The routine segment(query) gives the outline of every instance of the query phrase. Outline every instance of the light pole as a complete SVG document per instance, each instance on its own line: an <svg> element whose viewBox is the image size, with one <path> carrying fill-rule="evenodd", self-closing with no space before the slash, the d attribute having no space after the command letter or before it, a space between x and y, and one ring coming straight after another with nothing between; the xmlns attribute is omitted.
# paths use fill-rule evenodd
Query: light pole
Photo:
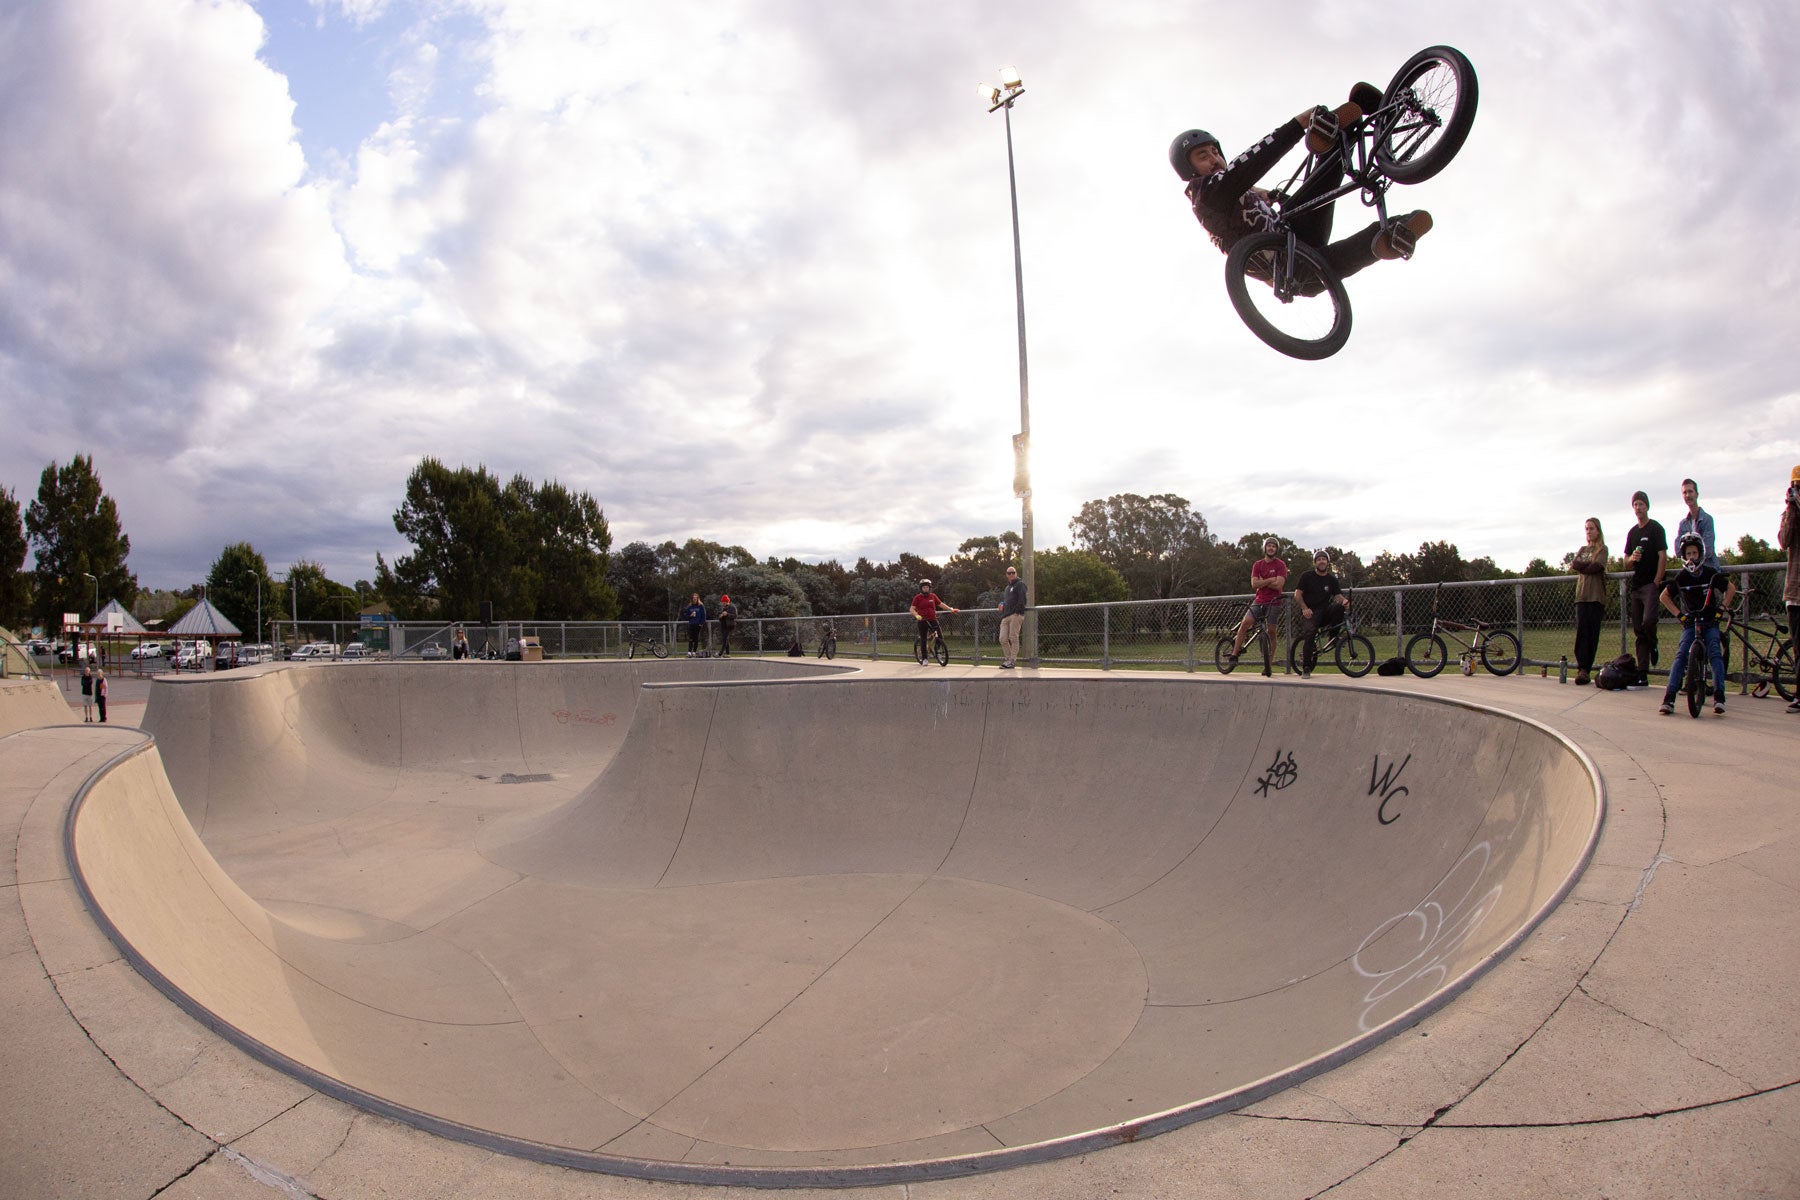
<svg viewBox="0 0 1800 1200"><path fill-rule="evenodd" d="M92 621L96 626L99 622L99 589L97 576L83 571L84 577L94 581L94 605ZM94 652L93 642L97 640L96 634L90 632L90 641L89 648L90 652ZM80 644L78 639L77 644L77 659L80 655Z"/></svg>
<svg viewBox="0 0 1800 1200"><path fill-rule="evenodd" d="M246 572L247 576L255 577L257 591L257 631L254 641L260 644L262 617L262 579L261 572Z"/></svg>
<svg viewBox="0 0 1800 1200"><path fill-rule="evenodd" d="M1009 115L1014 102L1024 93L1021 76L1015 67L1003 67L1000 72L1001 86L983 85L979 92L989 105L988 112L1003 112L1006 139L1015 271L1019 363L1020 431L1014 438L1014 490L1022 505L1020 571L1027 593L1027 606L1021 634L1021 656L1034 666L1038 663L1037 621L1034 562L1034 540L1029 461L1030 429L1026 331L1016 179Z"/></svg>

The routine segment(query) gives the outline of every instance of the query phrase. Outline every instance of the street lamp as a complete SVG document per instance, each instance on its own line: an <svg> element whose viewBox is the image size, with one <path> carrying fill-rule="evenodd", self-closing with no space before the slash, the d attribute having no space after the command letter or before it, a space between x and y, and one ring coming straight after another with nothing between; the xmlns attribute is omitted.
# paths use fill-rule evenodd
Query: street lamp
<svg viewBox="0 0 1800 1200"><path fill-rule="evenodd" d="M1037 621L1034 562L1034 541L1029 462L1030 423L1026 331L1016 179L1010 123L1011 105L1024 93L1022 79L1015 67L1003 67L1000 71L1000 86L984 85L978 90L991 112L1002 111L1005 124L1015 272L1019 361L1020 431L1014 438L1014 492L1022 503L1020 573L1026 587L1027 605L1021 636L1021 655L1034 666L1038 661Z"/></svg>
<svg viewBox="0 0 1800 1200"><path fill-rule="evenodd" d="M92 623L99 625L99 589L97 576L83 571L83 576L94 581L94 605ZM90 641L89 645L90 651L94 649L94 642L98 640L95 634L89 633ZM78 657L80 652L80 643L78 638L77 645L77 651Z"/></svg>
<svg viewBox="0 0 1800 1200"><path fill-rule="evenodd" d="M246 576L255 577L257 592L257 631L254 641L260 644L262 617L262 592L261 585L262 579L261 572L246 572Z"/></svg>

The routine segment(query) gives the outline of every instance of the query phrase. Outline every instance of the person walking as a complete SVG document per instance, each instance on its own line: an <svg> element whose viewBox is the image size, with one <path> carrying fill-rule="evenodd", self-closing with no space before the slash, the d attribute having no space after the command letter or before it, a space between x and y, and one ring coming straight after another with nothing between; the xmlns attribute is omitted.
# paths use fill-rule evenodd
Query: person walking
<svg viewBox="0 0 1800 1200"><path fill-rule="evenodd" d="M98 713L98 723L107 723L107 709L108 683L104 670L97 670L94 675L93 684L94 698Z"/></svg>
<svg viewBox="0 0 1800 1200"><path fill-rule="evenodd" d="M738 609L727 594L721 594L718 618L721 635L721 646L720 657L730 657L730 639L738 617Z"/></svg>
<svg viewBox="0 0 1800 1200"><path fill-rule="evenodd" d="M1027 603L1026 587L1014 567L1008 567L1005 573L1006 583L1001 602L997 607L1000 614L999 634L1002 651L1002 669L1015 669L1020 649L1020 639Z"/></svg>
<svg viewBox="0 0 1800 1200"><path fill-rule="evenodd" d="M1668 559L1668 543L1666 533L1660 523L1649 518L1649 501L1646 492L1639 490L1633 494L1631 503L1636 522L1626 536L1625 562L1632 572L1627 607L1628 620L1634 632L1634 650L1636 661L1635 687L1648 687L1648 670L1657 665L1658 653L1657 625L1661 610L1660 600Z"/></svg>
<svg viewBox="0 0 1800 1200"><path fill-rule="evenodd" d="M1786 605L1790 635L1796 639L1795 645L1800 647L1800 543L1800 495L1800 465L1795 465L1791 474L1779 527L1778 540L1780 547L1786 552L1787 560L1783 597ZM1795 688L1796 699L1787 706L1787 713L1800 714L1800 651L1794 655L1796 673Z"/></svg>
<svg viewBox="0 0 1800 1200"><path fill-rule="evenodd" d="M686 620L688 635L687 657L700 657L700 643L705 631L707 612L699 593L691 593L690 603L682 610L681 616Z"/></svg>
<svg viewBox="0 0 1800 1200"><path fill-rule="evenodd" d="M94 678L89 666L84 662L82 667L80 684L83 704L84 722L93 722L93 704Z"/></svg>
<svg viewBox="0 0 1800 1200"><path fill-rule="evenodd" d="M1577 667L1576 686L1588 685L1599 643L1606 600L1607 551L1599 519L1591 517L1585 521L1586 542L1573 556L1571 566L1578 576L1575 595L1576 625L1574 650Z"/></svg>

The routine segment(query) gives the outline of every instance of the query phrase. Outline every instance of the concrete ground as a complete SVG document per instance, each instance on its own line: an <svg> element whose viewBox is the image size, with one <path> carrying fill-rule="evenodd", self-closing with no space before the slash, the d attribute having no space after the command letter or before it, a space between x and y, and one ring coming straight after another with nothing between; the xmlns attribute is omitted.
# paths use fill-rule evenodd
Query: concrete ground
<svg viewBox="0 0 1800 1200"><path fill-rule="evenodd" d="M1605 778L1609 812L1593 861L1572 894L1513 954L1442 1011L1353 1061L1252 1106L1133 1145L974 1177L856 1189L884 1197L1294 1196L1800 1196L1800 1009L1785 992L1800 941L1800 815L1792 804L1800 722L1777 701L1732 697L1728 718L1657 717L1653 693L1607 694L1536 678L1447 677L1429 681L1368 679L1366 685L1493 704L1544 723L1580 744ZM84 779L136 743L128 725L105 729L79 724L19 734L2 745L12 769L0 780L0 822L16 851L0 860L0 1002L8 1035L0 1045L0 1197L733 1197L749 1189L651 1183L537 1165L432 1136L341 1104L261 1065L205 1031L133 972L87 917L62 864L61 814ZM116 689L116 720L143 712ZM997 677L995 670L933 672Z"/></svg>

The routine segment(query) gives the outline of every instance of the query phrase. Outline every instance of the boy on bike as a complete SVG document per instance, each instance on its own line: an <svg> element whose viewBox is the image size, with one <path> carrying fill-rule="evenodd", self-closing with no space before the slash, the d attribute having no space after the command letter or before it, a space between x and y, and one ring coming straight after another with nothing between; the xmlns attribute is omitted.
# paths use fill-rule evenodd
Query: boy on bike
<svg viewBox="0 0 1800 1200"><path fill-rule="evenodd" d="M1705 544L1700 534L1689 532L1678 538L1677 549L1684 565L1681 571L1669 577L1661 601L1666 610L1681 619L1683 630L1659 712L1664 715L1672 714L1674 698L1683 685L1690 653L1694 652L1697 636L1702 640L1712 668L1714 689L1714 713L1722 717L1725 712L1725 671L1718 624L1721 613L1730 606L1736 594L1736 582L1705 561Z"/></svg>
<svg viewBox="0 0 1800 1200"><path fill-rule="evenodd" d="M920 579L918 591L912 599L909 610L917 623L920 644L929 647L932 633L941 633L937 615L941 611L953 613L960 611L946 604L934 593L932 581L928 579Z"/></svg>
<svg viewBox="0 0 1800 1200"><path fill-rule="evenodd" d="M1220 251L1226 253L1244 236L1276 228L1276 214L1269 192L1254 185L1305 137L1308 151L1324 156L1337 144L1339 132L1381 105L1382 93L1372 85L1360 82L1352 88L1350 101L1333 110L1318 106L1303 111L1227 164L1219 141L1205 130L1191 129L1177 136L1170 148L1170 162L1183 182L1195 215ZM1332 206L1325 206L1295 218L1291 225L1297 237L1319 250L1337 275L1349 277L1379 259L1411 258L1417 239L1432 228L1431 215L1422 209L1391 219L1385 230L1379 221L1350 236L1331 243ZM1288 201L1290 206L1328 193L1343 184L1343 156L1322 163Z"/></svg>
<svg viewBox="0 0 1800 1200"><path fill-rule="evenodd" d="M1349 597L1343 593L1340 582L1332 572L1329 558L1325 551L1321 550L1314 554L1313 570L1302 575L1295 592L1303 620L1304 645L1302 663L1302 678L1310 678L1317 656L1317 636L1320 631L1334 629L1342 624L1349 610Z"/></svg>
<svg viewBox="0 0 1800 1200"><path fill-rule="evenodd" d="M1252 565L1251 584L1254 590L1253 600L1237 629L1229 661L1235 667L1245 641L1259 621L1266 627L1263 641L1264 676L1272 676L1272 659L1274 642L1277 636L1275 625L1288 574L1287 564L1279 557L1279 543L1273 538L1267 538L1263 546L1263 556Z"/></svg>

